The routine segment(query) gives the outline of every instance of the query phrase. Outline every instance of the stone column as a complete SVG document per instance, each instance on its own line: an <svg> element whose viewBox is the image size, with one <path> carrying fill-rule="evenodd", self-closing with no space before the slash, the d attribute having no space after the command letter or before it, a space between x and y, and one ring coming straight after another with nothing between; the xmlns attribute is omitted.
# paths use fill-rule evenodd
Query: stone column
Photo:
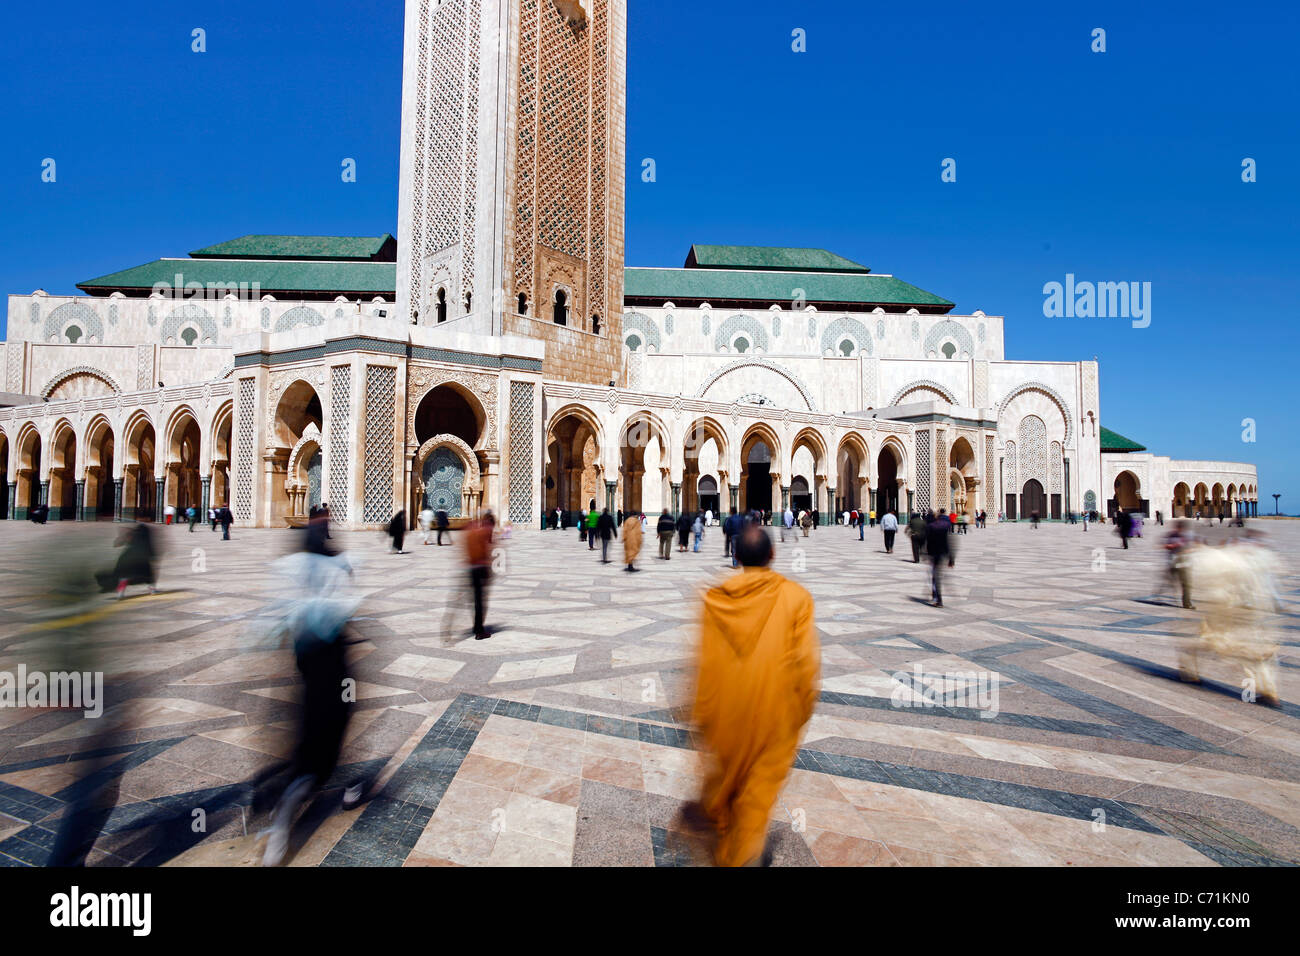
<svg viewBox="0 0 1300 956"><path fill-rule="evenodd" d="M8 517L12 520L17 520L17 482L9 482L7 486L7 492L9 505L7 511Z"/></svg>
<svg viewBox="0 0 1300 956"><path fill-rule="evenodd" d="M123 490L124 480L119 478L113 480L114 488L114 520L117 522L123 522Z"/></svg>
<svg viewBox="0 0 1300 956"><path fill-rule="evenodd" d="M827 524L830 525L837 523L838 519L838 506L836 502L836 487L828 485L827 489L828 501L828 519Z"/></svg>
<svg viewBox="0 0 1300 956"><path fill-rule="evenodd" d="M40 491L38 504L48 506L49 486L51 482L47 479L40 482Z"/></svg>
<svg viewBox="0 0 1300 956"><path fill-rule="evenodd" d="M672 503L672 512L676 518L681 515L681 496L682 484L679 482L670 482Z"/></svg>
<svg viewBox="0 0 1300 956"><path fill-rule="evenodd" d="M781 510L782 514L789 509L790 495L790 487L787 485L781 485Z"/></svg>
<svg viewBox="0 0 1300 956"><path fill-rule="evenodd" d="M211 476L203 476L201 479L201 494L200 521L206 522L208 512L210 508Z"/></svg>
<svg viewBox="0 0 1300 956"><path fill-rule="evenodd" d="M162 523L164 520L164 509L166 504L165 497L165 491L166 487L165 478L155 478L155 523Z"/></svg>
<svg viewBox="0 0 1300 956"><path fill-rule="evenodd" d="M617 511L616 503L617 489L618 484L616 480L613 481L605 480L606 496L606 505L612 517L616 515Z"/></svg>
<svg viewBox="0 0 1300 956"><path fill-rule="evenodd" d="M85 521L85 479L80 479L75 481L75 498L76 502L75 507L76 512L75 516L75 520L80 521Z"/></svg>
<svg viewBox="0 0 1300 956"><path fill-rule="evenodd" d="M729 484L728 486L730 502L730 508L739 509L739 496L740 486L735 484Z"/></svg>

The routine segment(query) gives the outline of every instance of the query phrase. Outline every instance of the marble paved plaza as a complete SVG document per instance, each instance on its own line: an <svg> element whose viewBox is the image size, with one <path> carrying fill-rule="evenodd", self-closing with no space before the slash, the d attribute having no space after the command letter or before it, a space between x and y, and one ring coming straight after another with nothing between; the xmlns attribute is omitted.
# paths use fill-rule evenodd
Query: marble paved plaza
<svg viewBox="0 0 1300 956"><path fill-rule="evenodd" d="M1178 648L1197 628L1197 616L1160 591L1162 559L1153 536L1123 552L1108 527L1002 525L962 537L941 610L929 607L925 566L912 564L905 537L893 556L883 553L880 532L827 528L778 547L777 567L813 593L822 648L822 696L770 825L775 865L1274 865L1300 862L1300 577L1300 522L1258 522L1283 565L1279 709L1241 701L1241 673L1229 662L1206 663L1199 687L1178 682ZM699 787L699 762L686 720L700 591L730 574L716 529L701 552L659 561L648 537L637 576L599 562L573 532L520 532L503 548L488 621L503 629L486 642L444 640L468 627L458 547L424 547L409 537L407 555L390 555L377 532L337 536L357 561L356 589L363 597L353 654L358 696L339 770L299 819L288 865L695 865L704 849L677 816ZM277 602L293 589L267 566L296 540L289 532L235 530L230 543L207 530L159 529L167 551L157 596L137 589L123 602L59 605L66 564L108 564L114 526L0 522L0 672L89 659L105 674L109 710L100 721L69 711L0 710L0 864L45 863L63 810L88 787L109 787L116 797L89 865L260 865L274 771L293 747L298 681L290 650L266 646ZM362 776L380 781L378 796L349 813L341 810L341 787ZM979 678L997 708L973 695ZM925 707L920 685L939 688Z"/></svg>

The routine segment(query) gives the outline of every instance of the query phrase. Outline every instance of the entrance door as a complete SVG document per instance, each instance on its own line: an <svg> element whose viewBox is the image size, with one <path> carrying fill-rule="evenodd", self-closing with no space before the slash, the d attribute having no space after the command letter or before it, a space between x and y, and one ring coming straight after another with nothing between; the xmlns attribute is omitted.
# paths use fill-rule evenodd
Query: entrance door
<svg viewBox="0 0 1300 956"><path fill-rule="evenodd" d="M425 462L423 472L426 506L435 512L445 511L450 519L465 517L462 513L463 492L465 483L465 469L459 458L449 448L441 447L435 450Z"/></svg>
<svg viewBox="0 0 1300 956"><path fill-rule="evenodd" d="M321 451L317 450L310 460L307 467L308 497L308 509L319 507L322 503L323 492L322 487L322 469L323 455Z"/></svg>
<svg viewBox="0 0 1300 956"><path fill-rule="evenodd" d="M1036 479L1031 479L1025 483L1023 490L1021 513L1029 518L1036 513L1040 519L1047 517L1046 507L1047 502L1043 487Z"/></svg>

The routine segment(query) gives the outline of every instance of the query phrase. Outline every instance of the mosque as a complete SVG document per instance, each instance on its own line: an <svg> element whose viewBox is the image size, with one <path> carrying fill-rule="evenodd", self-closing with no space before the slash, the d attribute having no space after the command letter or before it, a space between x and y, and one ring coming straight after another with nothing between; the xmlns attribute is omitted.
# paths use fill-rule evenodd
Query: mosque
<svg viewBox="0 0 1300 956"><path fill-rule="evenodd" d="M624 266L627 0L407 0L405 29L398 236L246 236L77 283L78 296L11 295L0 359L0 518L22 519L43 503L51 520L159 520L165 507L229 505L240 526L295 527L322 501L343 528L373 528L429 505L464 521L489 509L518 527L539 527L546 512L598 504L628 511L802 507L830 515L850 509L986 511L990 517L1060 519L1071 511L1255 514L1258 496L1254 465L1171 460L1103 427L1097 362L1016 362L1005 358L1003 317L955 312L955 303L874 268L819 249L691 244L679 269Z"/></svg>

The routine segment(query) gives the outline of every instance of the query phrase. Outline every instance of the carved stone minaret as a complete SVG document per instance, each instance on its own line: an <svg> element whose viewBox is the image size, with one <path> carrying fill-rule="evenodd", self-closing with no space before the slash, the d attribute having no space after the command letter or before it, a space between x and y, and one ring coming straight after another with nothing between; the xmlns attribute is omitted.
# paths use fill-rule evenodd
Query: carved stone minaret
<svg viewBox="0 0 1300 956"><path fill-rule="evenodd" d="M591 384L622 383L621 321L623 272L626 81L626 0L407 0L399 224L398 294L401 312L419 324L484 335L514 335L546 342L546 377Z"/></svg>

